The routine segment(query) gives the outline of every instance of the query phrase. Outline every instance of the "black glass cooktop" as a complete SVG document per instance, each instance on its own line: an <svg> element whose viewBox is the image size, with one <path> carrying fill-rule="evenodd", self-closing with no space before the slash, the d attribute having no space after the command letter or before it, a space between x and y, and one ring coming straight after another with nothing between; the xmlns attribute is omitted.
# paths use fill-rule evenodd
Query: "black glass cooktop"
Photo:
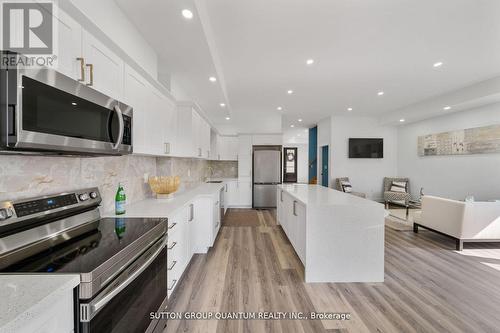
<svg viewBox="0 0 500 333"><path fill-rule="evenodd" d="M2 270L4 272L51 272L74 273L87 273L92 271L106 261L141 237L143 235L161 223L166 223L166 221L161 219L141 218L104 218L100 220L97 228L93 230L32 256Z"/></svg>

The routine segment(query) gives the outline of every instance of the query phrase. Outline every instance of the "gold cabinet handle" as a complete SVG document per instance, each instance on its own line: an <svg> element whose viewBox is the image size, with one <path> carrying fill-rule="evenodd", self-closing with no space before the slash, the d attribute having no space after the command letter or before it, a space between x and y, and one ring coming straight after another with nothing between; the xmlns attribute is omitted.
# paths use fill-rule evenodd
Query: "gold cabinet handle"
<svg viewBox="0 0 500 333"><path fill-rule="evenodd" d="M93 86L94 82L93 68L93 64L86 64L87 67L89 67L90 82L86 84L88 85L86 86Z"/></svg>
<svg viewBox="0 0 500 333"><path fill-rule="evenodd" d="M171 246L166 248L169 250L172 250L177 244L177 242L173 242Z"/></svg>
<svg viewBox="0 0 500 333"><path fill-rule="evenodd" d="M85 62L84 58L80 57L79 57L75 59L80 62L80 71L81 75L80 79L77 80L80 82L85 82Z"/></svg>
<svg viewBox="0 0 500 333"><path fill-rule="evenodd" d="M173 223L172 225L168 226L169 231L171 229L177 225L177 223Z"/></svg>

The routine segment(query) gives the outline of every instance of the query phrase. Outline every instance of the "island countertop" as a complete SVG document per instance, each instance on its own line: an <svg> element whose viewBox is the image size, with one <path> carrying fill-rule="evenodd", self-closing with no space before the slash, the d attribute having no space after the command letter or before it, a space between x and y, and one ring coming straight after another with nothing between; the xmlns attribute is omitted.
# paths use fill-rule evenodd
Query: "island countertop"
<svg viewBox="0 0 500 333"><path fill-rule="evenodd" d="M304 265L306 282L384 282L384 224L385 210L383 204L325 187L317 185L299 184L283 184L277 186L277 213L278 221Z"/></svg>
<svg viewBox="0 0 500 333"><path fill-rule="evenodd" d="M328 188L320 185L300 184L282 184L278 187L285 191L304 204L310 206L321 206L344 205L367 206L381 206L382 204L377 202L358 197L353 195Z"/></svg>

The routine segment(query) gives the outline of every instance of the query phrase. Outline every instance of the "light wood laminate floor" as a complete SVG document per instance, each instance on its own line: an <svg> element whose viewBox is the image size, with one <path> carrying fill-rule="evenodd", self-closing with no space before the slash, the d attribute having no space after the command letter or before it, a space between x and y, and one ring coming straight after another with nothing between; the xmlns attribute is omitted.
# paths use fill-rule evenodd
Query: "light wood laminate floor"
<svg viewBox="0 0 500 333"><path fill-rule="evenodd" d="M346 312L352 314L349 321L322 320L169 320L165 332L331 332L500 332L500 244L466 244L463 253L454 252L455 241L422 229L417 235L410 231L397 231L386 227L385 238L385 283L331 283L303 284L303 268L284 233L276 224L273 211L259 211L248 216L259 219L256 226L237 225L223 226L214 246L207 255L196 255L171 300L168 310L175 312L196 311L211 312L256 311Z"/></svg>

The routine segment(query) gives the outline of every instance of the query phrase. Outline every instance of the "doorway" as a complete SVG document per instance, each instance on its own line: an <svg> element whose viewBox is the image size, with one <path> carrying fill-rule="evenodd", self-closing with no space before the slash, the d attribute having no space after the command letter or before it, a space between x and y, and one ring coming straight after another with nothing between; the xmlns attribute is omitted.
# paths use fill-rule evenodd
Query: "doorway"
<svg viewBox="0 0 500 333"><path fill-rule="evenodd" d="M321 147L321 185L327 187L329 187L329 172L328 168L329 156L329 146L327 145Z"/></svg>
<svg viewBox="0 0 500 333"><path fill-rule="evenodd" d="M295 147L293 148L284 148L284 152L283 181L285 183L293 183L297 182L297 150L299 150Z"/></svg>

